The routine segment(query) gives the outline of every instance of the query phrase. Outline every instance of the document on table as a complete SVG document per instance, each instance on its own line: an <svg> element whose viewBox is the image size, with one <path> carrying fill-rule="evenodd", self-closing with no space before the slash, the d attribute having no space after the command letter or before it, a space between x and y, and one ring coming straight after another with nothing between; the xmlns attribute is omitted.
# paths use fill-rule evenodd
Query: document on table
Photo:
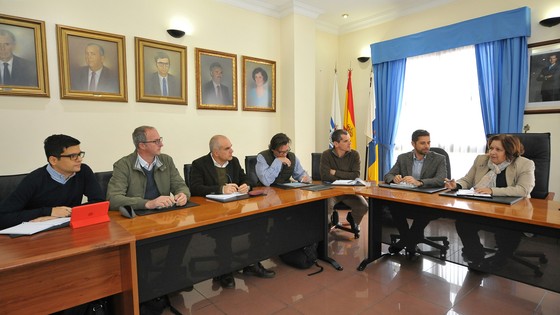
<svg viewBox="0 0 560 315"><path fill-rule="evenodd" d="M359 178L357 178L353 180L337 180L331 183L331 185L353 186L366 186L366 182L363 180Z"/></svg>
<svg viewBox="0 0 560 315"><path fill-rule="evenodd" d="M473 190L475 189L459 189L456 194L458 196L470 196L481 197L492 198L492 196L491 194L481 193L477 193Z"/></svg>
<svg viewBox="0 0 560 315"><path fill-rule="evenodd" d="M412 188L416 188L417 187L413 184L404 182L403 180L402 182L398 183L390 183L391 186L400 187Z"/></svg>
<svg viewBox="0 0 560 315"><path fill-rule="evenodd" d="M227 194L209 194L205 196L205 197L209 199L218 201L223 202L236 200L248 198L250 196L246 193L233 192L235 193Z"/></svg>
<svg viewBox="0 0 560 315"><path fill-rule="evenodd" d="M31 235L42 231L51 229L59 227L67 226L70 220L70 217L65 217L39 222L24 222L20 224L6 229L0 230L0 234L26 235Z"/></svg>

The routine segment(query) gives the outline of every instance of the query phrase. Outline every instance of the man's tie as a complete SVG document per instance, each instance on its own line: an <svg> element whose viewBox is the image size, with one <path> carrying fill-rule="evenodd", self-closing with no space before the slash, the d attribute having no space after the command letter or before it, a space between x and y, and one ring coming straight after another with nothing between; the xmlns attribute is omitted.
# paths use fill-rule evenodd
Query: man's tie
<svg viewBox="0 0 560 315"><path fill-rule="evenodd" d="M4 85L8 85L11 84L11 75L8 67L9 65L9 63L5 62L2 64L4 65L3 70L3 80L2 84Z"/></svg>
<svg viewBox="0 0 560 315"><path fill-rule="evenodd" d="M219 85L216 86L216 91L217 99L220 101L222 101L222 99L221 86Z"/></svg>
<svg viewBox="0 0 560 315"><path fill-rule="evenodd" d="M164 96L168 96L168 93L167 82L166 78L163 78L162 81L162 95Z"/></svg>
<svg viewBox="0 0 560 315"><path fill-rule="evenodd" d="M94 72L92 72L89 84L89 91L96 91L96 73Z"/></svg>

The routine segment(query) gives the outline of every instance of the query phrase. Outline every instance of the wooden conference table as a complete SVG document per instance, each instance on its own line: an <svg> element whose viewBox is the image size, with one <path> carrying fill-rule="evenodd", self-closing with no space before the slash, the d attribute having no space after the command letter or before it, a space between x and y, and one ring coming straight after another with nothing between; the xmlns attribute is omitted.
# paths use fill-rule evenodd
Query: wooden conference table
<svg viewBox="0 0 560 315"><path fill-rule="evenodd" d="M527 232L560 239L560 202L549 200L525 198L512 205L442 196L437 193L431 194L380 187L372 182L371 186L355 190L355 193L369 198L368 235L368 257L359 265L358 270L362 270L371 262L382 256L381 246L382 238L382 216L383 208L387 206L398 207L404 211L413 211L435 216L469 221L518 231Z"/></svg>
<svg viewBox="0 0 560 315"><path fill-rule="evenodd" d="M0 235L0 314L23 314L52 313L104 297L115 295L117 314L138 314L138 300L136 278L135 238L114 222L108 222L74 230L69 227L11 239L8 235Z"/></svg>
<svg viewBox="0 0 560 315"><path fill-rule="evenodd" d="M310 244L315 242L319 243L319 257L329 262L337 269L342 269L337 263L328 257L327 199L342 194L340 190L332 189L315 192L298 189L285 189L266 187L259 187L255 190L264 190L266 195L224 203L214 201L201 197L192 197L190 201L195 202L198 206L136 217L132 219L121 216L118 212L112 211L111 220L119 224L136 238L139 301L141 302L189 287L196 283L230 272L239 270L248 265Z"/></svg>

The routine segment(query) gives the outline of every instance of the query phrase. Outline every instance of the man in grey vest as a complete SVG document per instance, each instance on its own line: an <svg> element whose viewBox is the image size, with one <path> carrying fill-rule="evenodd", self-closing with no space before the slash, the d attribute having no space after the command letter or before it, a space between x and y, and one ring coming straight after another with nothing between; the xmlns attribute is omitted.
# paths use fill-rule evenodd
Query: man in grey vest
<svg viewBox="0 0 560 315"><path fill-rule="evenodd" d="M269 149L261 152L257 155L256 173L260 183L265 186L269 186L273 184L280 184L290 182L291 178L300 182L311 182L311 178L301 165L295 154L291 152L290 145L291 140L285 133L278 133L272 137L269 145Z"/></svg>

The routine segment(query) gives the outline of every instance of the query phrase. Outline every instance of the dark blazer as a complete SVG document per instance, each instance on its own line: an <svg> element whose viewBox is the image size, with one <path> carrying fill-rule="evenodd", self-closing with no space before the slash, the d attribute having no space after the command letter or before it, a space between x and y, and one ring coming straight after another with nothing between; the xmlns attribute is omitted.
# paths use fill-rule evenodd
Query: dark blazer
<svg viewBox="0 0 560 315"><path fill-rule="evenodd" d="M36 64L30 61L20 57L14 55L13 58L12 68L11 75L11 81L8 85L23 86L31 86L35 87L38 86L38 77ZM0 69L4 69L0 61Z"/></svg>
<svg viewBox="0 0 560 315"><path fill-rule="evenodd" d="M193 196L204 196L208 194L221 194L222 190L218 183L218 176L210 153L193 161L190 175L191 179L191 187L189 187ZM235 156L226 166L226 172L230 177L232 182L238 185L247 184L245 171L241 167L239 161Z"/></svg>
<svg viewBox="0 0 560 315"><path fill-rule="evenodd" d="M444 187L444 179L447 175L446 164L446 158L442 155L431 151L425 156L421 172L421 176L416 180L420 180L424 183L424 187ZM399 174L402 176L412 176L413 158L414 151L404 153L399 155L395 164L391 169L384 177L384 181L387 183L391 183L394 177Z"/></svg>
<svg viewBox="0 0 560 315"><path fill-rule="evenodd" d="M232 103L229 88L220 83L222 99L217 98L213 83L214 82L210 81L205 83L202 90L202 104L216 104L231 105Z"/></svg>
<svg viewBox="0 0 560 315"><path fill-rule="evenodd" d="M551 101L560 100L560 67L558 63L555 63L549 70L549 66L543 68L539 76L537 77L537 81L542 81L541 91L542 101Z"/></svg>
<svg viewBox="0 0 560 315"><path fill-rule="evenodd" d="M145 83L145 95L156 95L161 96L162 94L158 72L154 72L147 76ZM168 92L168 96L177 97L181 97L181 89L179 80L175 76L168 74L167 78Z"/></svg>
<svg viewBox="0 0 560 315"><path fill-rule="evenodd" d="M115 93L119 93L119 81L117 73L110 69L104 66L101 72L97 87L97 91L102 92ZM83 67L80 67L78 71L73 72L71 75L71 90L88 91L88 81L89 69L88 65Z"/></svg>

